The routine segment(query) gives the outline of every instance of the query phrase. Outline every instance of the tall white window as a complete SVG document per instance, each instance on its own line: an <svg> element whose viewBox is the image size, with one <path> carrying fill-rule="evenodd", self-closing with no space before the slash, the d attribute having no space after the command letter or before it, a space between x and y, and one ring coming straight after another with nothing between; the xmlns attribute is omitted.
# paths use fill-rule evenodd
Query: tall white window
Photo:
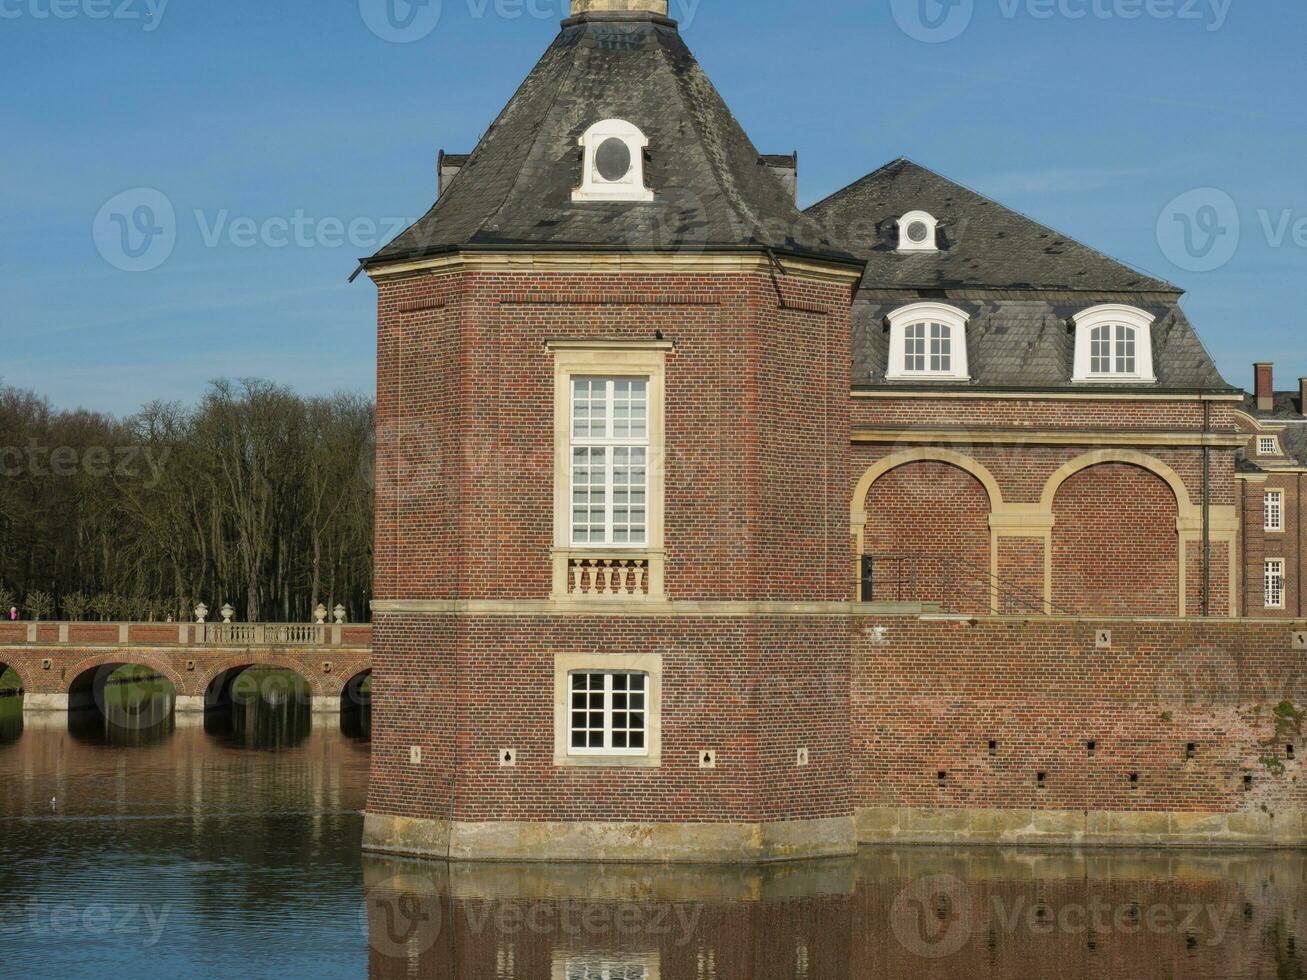
<svg viewBox="0 0 1307 980"><path fill-rule="evenodd" d="M1265 530L1271 532L1281 532L1284 528L1284 498L1283 491L1274 490L1265 492Z"/></svg>
<svg viewBox="0 0 1307 980"><path fill-rule="evenodd" d="M956 308L934 303L918 303L895 311L889 315L890 329L890 350L886 376L888 380L934 380L965 381L969 379L965 332L968 314Z"/></svg>
<svg viewBox="0 0 1307 980"><path fill-rule="evenodd" d="M1156 381L1152 355L1151 328L1154 317L1143 310L1121 305L1105 305L1086 310L1075 316L1076 336L1074 380L1081 382L1122 382L1135 381L1151 383Z"/></svg>
<svg viewBox="0 0 1307 980"><path fill-rule="evenodd" d="M1263 456L1279 454L1279 446L1278 439L1273 436L1263 436L1258 438L1258 454Z"/></svg>
<svg viewBox="0 0 1307 980"><path fill-rule="evenodd" d="M570 674L569 754L622 755L645 755L648 751L647 739L648 675L641 672L621 672L577 671Z"/></svg>
<svg viewBox="0 0 1307 980"><path fill-rule="evenodd" d="M646 544L648 516L649 383L647 378L574 377L572 381L571 434L571 544L638 546Z"/></svg>
<svg viewBox="0 0 1307 980"><path fill-rule="evenodd" d="M1281 559L1272 559L1265 562L1265 607L1271 609L1285 609L1285 561Z"/></svg>

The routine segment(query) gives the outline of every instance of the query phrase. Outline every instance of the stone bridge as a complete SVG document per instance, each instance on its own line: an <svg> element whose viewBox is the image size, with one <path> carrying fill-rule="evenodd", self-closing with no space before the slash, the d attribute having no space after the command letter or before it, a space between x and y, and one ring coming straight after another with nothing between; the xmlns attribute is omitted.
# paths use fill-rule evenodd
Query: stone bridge
<svg viewBox="0 0 1307 980"><path fill-rule="evenodd" d="M289 669L307 681L315 712L340 711L342 694L371 670L372 626L363 624L33 623L0 623L0 676L8 666L18 674L24 694L23 712L62 710L91 703L94 684L113 666L136 665L152 668L174 686L177 712L198 711L220 704L240 672L253 665Z"/></svg>

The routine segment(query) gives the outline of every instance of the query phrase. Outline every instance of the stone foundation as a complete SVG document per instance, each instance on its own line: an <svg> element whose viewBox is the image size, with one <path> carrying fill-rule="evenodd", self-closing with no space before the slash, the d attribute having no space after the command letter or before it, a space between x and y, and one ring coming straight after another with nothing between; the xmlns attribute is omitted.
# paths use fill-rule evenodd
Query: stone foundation
<svg viewBox="0 0 1307 980"><path fill-rule="evenodd" d="M671 863L746 864L852 855L856 850L853 821L850 817L763 823L716 823L694 824L591 822L490 822L476 823L400 817L369 813L365 817L364 850L463 861Z"/></svg>

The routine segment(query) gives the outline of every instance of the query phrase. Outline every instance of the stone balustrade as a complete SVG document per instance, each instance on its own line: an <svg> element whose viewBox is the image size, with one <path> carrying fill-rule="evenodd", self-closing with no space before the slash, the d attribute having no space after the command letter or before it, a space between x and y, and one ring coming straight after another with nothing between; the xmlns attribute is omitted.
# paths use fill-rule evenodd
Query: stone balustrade
<svg viewBox="0 0 1307 980"><path fill-rule="evenodd" d="M644 559L589 557L572 557L568 562L569 584L569 593L574 596L647 596L649 592L649 569Z"/></svg>
<svg viewBox="0 0 1307 980"><path fill-rule="evenodd" d="M0 622L0 646L30 645L125 646L250 646L289 647L322 646L370 647L372 642L371 624L321 623L184 623L20 622Z"/></svg>

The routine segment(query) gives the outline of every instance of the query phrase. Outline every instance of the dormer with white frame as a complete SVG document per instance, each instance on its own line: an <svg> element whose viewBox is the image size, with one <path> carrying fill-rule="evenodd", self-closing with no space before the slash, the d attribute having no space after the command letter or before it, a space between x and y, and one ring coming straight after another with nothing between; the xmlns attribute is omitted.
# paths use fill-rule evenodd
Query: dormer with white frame
<svg viewBox="0 0 1307 980"><path fill-rule="evenodd" d="M650 142L640 129L625 120L607 119L591 125L579 139L583 152L582 184L571 193L574 202L628 202L647 203L654 201L654 192L645 186L644 165L644 150Z"/></svg>
<svg viewBox="0 0 1307 980"><path fill-rule="evenodd" d="M1119 304L1106 304L1087 309L1074 316L1075 332L1074 381L1082 383L1156 383L1156 377L1152 348L1151 327L1156 317L1141 309Z"/></svg>
<svg viewBox="0 0 1307 980"><path fill-rule="evenodd" d="M957 308L938 303L924 302L905 306L889 314L890 333L889 360L886 375L887 381L942 381L965 382L970 380L967 347L966 330L969 314Z"/></svg>
<svg viewBox="0 0 1307 980"><path fill-rule="evenodd" d="M939 252L938 239L938 220L926 211L916 210L909 212L899 219L897 252Z"/></svg>

